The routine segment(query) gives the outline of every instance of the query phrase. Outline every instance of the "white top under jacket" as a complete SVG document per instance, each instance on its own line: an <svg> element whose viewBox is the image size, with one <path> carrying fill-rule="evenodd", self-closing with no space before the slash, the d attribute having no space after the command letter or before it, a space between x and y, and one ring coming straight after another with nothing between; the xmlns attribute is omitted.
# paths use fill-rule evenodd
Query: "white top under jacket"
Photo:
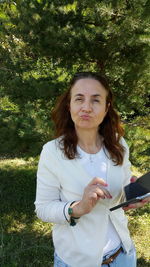
<svg viewBox="0 0 150 267"><path fill-rule="evenodd" d="M70 216L66 213L71 202L81 200L84 190L84 189L93 178L84 170L80 163L80 158L69 160L65 157L63 153L59 148L58 143L58 139L51 141L44 145L40 158L37 175L37 184L36 199L35 203L37 216L42 220L46 222L50 222L54 223L53 232L53 241L56 252L63 261L72 267L98 267L101 265L109 218L115 227L124 247L128 253L132 245L132 243L127 225L127 219L122 208L110 212L109 208L117 204L119 204L123 196L123 187L129 183L131 176L128 147L124 139L122 137L121 142L126 149L123 165L116 166L110 159L108 160L107 177L107 181L112 199L100 199L91 212L81 217L75 226L70 226L64 215L64 209L68 220Z"/></svg>
<svg viewBox="0 0 150 267"><path fill-rule="evenodd" d="M98 177L102 178L107 184L107 172L108 158L105 153L105 150L103 146L102 147L97 153L93 154L86 153L86 152L82 150L79 146L77 146L77 150L80 157L80 162L85 171L92 177ZM121 241L117 232L110 219L108 221L107 233L106 234L105 244L103 250L103 256L104 256L110 253L110 251L112 251L119 247L121 243ZM108 184L107 189L109 192L109 186Z"/></svg>

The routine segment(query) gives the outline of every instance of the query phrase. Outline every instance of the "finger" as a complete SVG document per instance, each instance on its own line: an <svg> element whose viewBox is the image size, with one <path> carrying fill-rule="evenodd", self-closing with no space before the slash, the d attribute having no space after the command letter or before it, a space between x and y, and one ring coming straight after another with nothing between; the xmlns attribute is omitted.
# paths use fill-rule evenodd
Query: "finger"
<svg viewBox="0 0 150 267"><path fill-rule="evenodd" d="M142 200L140 201L143 203L150 203L150 197L148 197Z"/></svg>
<svg viewBox="0 0 150 267"><path fill-rule="evenodd" d="M104 193L98 186L99 185L92 185L89 192L89 196L91 197L96 196L98 198L105 198L105 194Z"/></svg>
<svg viewBox="0 0 150 267"><path fill-rule="evenodd" d="M145 203L142 203L142 201L134 204L131 204L126 207L122 208L126 211L132 209L140 208L144 206Z"/></svg>
<svg viewBox="0 0 150 267"><path fill-rule="evenodd" d="M135 182L138 178L136 176L132 176L130 179L131 183Z"/></svg>
<svg viewBox="0 0 150 267"><path fill-rule="evenodd" d="M105 197L109 199L113 198L112 197L112 196L109 192L108 190L102 189L101 189L103 192Z"/></svg>
<svg viewBox="0 0 150 267"><path fill-rule="evenodd" d="M97 193L93 191L94 192L91 192L89 196L91 200L92 199L95 200L96 202L99 197Z"/></svg>
<svg viewBox="0 0 150 267"><path fill-rule="evenodd" d="M126 207L121 208L125 211L127 211L131 209L132 208L129 208L128 206Z"/></svg>
<svg viewBox="0 0 150 267"><path fill-rule="evenodd" d="M93 178L91 182L90 181L89 185L97 185L108 186L108 185L102 178L96 177L94 178Z"/></svg>
<svg viewBox="0 0 150 267"><path fill-rule="evenodd" d="M112 198L112 197L108 190L105 189L100 187L101 186L95 185L97 186L93 189L94 191L95 192L96 192L99 197L106 198L110 198L108 199Z"/></svg>

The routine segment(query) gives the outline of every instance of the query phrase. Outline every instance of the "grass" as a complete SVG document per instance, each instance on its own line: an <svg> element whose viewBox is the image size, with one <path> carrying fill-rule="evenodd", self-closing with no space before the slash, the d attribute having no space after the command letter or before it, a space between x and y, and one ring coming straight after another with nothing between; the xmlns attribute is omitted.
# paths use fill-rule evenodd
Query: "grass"
<svg viewBox="0 0 150 267"><path fill-rule="evenodd" d="M36 184L36 180L37 158L21 159L16 158L14 159L1 159L0 162L0 237L0 266L5 267L15 267L34 266L38 267L42 266L46 267L53 266L53 248L51 234L51 224L41 222L40 220L36 218L34 211L35 190ZM141 209L128 212L126 213L129 218L129 226L133 240L135 241L137 251L138 263L138 267L146 267L150 266L150 251L149 247L150 241L150 220L149 205L147 205ZM139 175L138 171L134 169L135 174Z"/></svg>

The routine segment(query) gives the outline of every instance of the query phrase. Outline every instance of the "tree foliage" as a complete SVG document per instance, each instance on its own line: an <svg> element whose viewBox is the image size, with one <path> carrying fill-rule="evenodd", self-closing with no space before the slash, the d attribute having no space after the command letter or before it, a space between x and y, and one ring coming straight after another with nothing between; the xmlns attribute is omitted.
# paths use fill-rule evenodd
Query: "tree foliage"
<svg viewBox="0 0 150 267"><path fill-rule="evenodd" d="M107 76L116 96L116 105L123 119L130 119L138 115L146 116L148 114L149 92L149 53L150 35L149 31L150 27L149 15L150 7L149 1L145 0L103 0L99 1L93 0L76 1L70 0L66 1L54 0L18 0L16 1L4 1L0 4L1 8L0 16L1 26L1 30L0 34L1 40L0 50L1 58L0 74L1 78L0 83L0 89L1 97L7 97L18 109L18 119L23 123L26 117L30 118L26 125L27 129L32 125L39 137L44 136L44 140L49 137L47 130L52 126L49 122L49 114L56 96L64 90L72 74L77 71L90 70L98 71ZM43 121L43 132L40 129ZM30 119L34 121L33 126Z"/></svg>

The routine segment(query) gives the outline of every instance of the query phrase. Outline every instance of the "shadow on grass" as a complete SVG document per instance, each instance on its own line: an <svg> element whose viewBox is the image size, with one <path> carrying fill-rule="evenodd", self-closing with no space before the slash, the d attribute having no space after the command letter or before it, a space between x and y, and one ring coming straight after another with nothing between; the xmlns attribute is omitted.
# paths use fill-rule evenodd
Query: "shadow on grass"
<svg viewBox="0 0 150 267"><path fill-rule="evenodd" d="M34 215L34 202L35 198L36 180L36 171L35 167L29 167L23 166L21 170L21 168L11 168L9 167L8 169L0 170L0 185L1 183L0 192L0 197L2 201L0 207L0 211L2 215L7 214L14 212L15 213L17 212L18 214L23 212L24 213L30 218L30 221Z"/></svg>
<svg viewBox="0 0 150 267"><path fill-rule="evenodd" d="M6 166L0 170L0 216L1 214L0 221L0 266L4 267L45 266L52 266L53 258L53 247L51 235L51 225L47 223L43 223L37 219L34 211L35 207L34 207L36 184L36 171L37 167L32 165L25 165L13 168L10 165Z"/></svg>
<svg viewBox="0 0 150 267"><path fill-rule="evenodd" d="M137 262L137 267L150 267L150 262L144 261L146 260L142 257L140 257Z"/></svg>
<svg viewBox="0 0 150 267"><path fill-rule="evenodd" d="M0 253L0 257L1 267L5 267L9 266L11 267L38 266L44 266L48 267L52 266L53 260L53 248L51 235L49 230L49 234L43 235L41 233L39 234L35 231L29 231L28 227L24 230L19 232L3 233L3 244L1 244Z"/></svg>

